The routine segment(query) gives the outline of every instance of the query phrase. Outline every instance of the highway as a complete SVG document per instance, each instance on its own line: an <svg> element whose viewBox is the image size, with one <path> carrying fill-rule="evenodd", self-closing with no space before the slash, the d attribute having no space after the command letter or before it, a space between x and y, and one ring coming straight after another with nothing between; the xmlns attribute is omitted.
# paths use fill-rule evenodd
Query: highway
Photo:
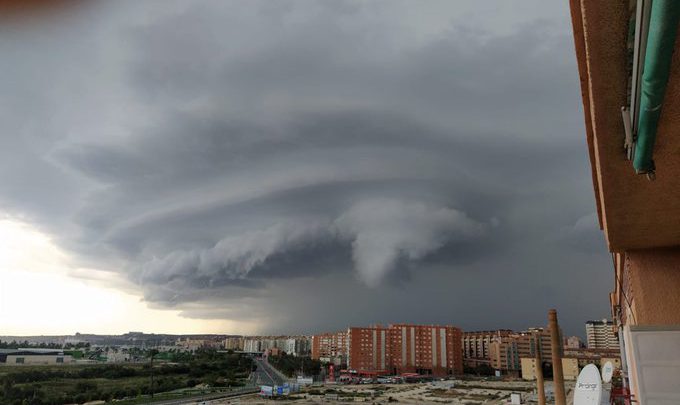
<svg viewBox="0 0 680 405"><path fill-rule="evenodd" d="M257 368L254 374L255 383L259 385L283 385L287 380L284 376L272 367L269 363L264 360L260 358L254 357L253 359L257 367Z"/></svg>
<svg viewBox="0 0 680 405"><path fill-rule="evenodd" d="M194 404L212 401L213 400L228 398L233 398L252 395L259 392L259 388L243 388L245 389L236 390L226 393L222 393L210 394L186 398L149 402L155 405L177 405Z"/></svg>

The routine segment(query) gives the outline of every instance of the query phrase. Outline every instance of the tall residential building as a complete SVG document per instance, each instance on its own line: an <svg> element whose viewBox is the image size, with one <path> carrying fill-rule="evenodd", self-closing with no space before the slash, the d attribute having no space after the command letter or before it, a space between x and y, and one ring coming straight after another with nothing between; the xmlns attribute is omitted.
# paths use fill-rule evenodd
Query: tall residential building
<svg viewBox="0 0 680 405"><path fill-rule="evenodd" d="M229 337L224 340L224 348L227 350L243 350L243 346L244 338L242 337Z"/></svg>
<svg viewBox="0 0 680 405"><path fill-rule="evenodd" d="M391 354L388 349L389 337L389 330L380 326L372 327L350 327L348 331L348 367L354 370L361 371L378 372L387 373Z"/></svg>
<svg viewBox="0 0 680 405"><path fill-rule="evenodd" d="M582 341L578 336L571 336L566 339L565 345L565 349L580 349L585 347L585 346Z"/></svg>
<svg viewBox="0 0 680 405"><path fill-rule="evenodd" d="M587 343L588 349L619 349L619 342L617 337L614 333L614 327L613 322L605 319L598 321L590 321L586 322L586 327Z"/></svg>
<svg viewBox="0 0 680 405"><path fill-rule="evenodd" d="M516 374L521 370L521 365L517 341L518 343L517 335L509 335L495 338L489 347L490 366L495 370L508 374Z"/></svg>
<svg viewBox="0 0 680 405"><path fill-rule="evenodd" d="M243 351L248 352L255 353L262 352L260 342L260 340L251 338L245 338L243 344Z"/></svg>
<svg viewBox="0 0 680 405"><path fill-rule="evenodd" d="M491 368L505 374L518 375L522 368L522 358L529 359L535 358L537 349L539 350L544 363L550 363L552 360L552 348L550 332L549 328L530 328L525 331L500 335L494 338L489 346L489 364Z"/></svg>
<svg viewBox="0 0 680 405"><path fill-rule="evenodd" d="M338 365L347 363L348 344L347 337L348 335L346 331L341 331L339 332L318 334L311 337L311 355L312 359L319 360Z"/></svg>
<svg viewBox="0 0 680 405"><path fill-rule="evenodd" d="M448 375L458 375L462 373L463 369L461 344L462 340L462 333L460 329L452 326L395 324L385 327L380 326L364 327L351 327L348 331L348 367L360 373L394 374L407 373L413 373L443 376Z"/></svg>
<svg viewBox="0 0 680 405"><path fill-rule="evenodd" d="M216 349L222 346L223 342L211 339L197 339L188 337L184 339L180 338L176 340L175 345L184 349L188 351L195 351L199 349Z"/></svg>
<svg viewBox="0 0 680 405"><path fill-rule="evenodd" d="M263 352L274 349L278 349L274 352L284 352L289 355L298 356L306 356L310 354L310 338L306 336L251 336L243 339L243 350L247 352Z"/></svg>
<svg viewBox="0 0 680 405"><path fill-rule="evenodd" d="M301 356L307 356L311 355L312 342L312 338L308 336L301 337L295 338L295 354Z"/></svg>
<svg viewBox="0 0 680 405"><path fill-rule="evenodd" d="M521 358L534 358L538 347L545 362L551 362L552 348L549 328L530 328L525 331L515 332L507 330L464 332L462 342L464 361L465 366L474 368L483 365L487 365L495 370L508 374L518 374L521 369Z"/></svg>
<svg viewBox="0 0 680 405"><path fill-rule="evenodd" d="M511 330L501 329L502 330L481 331L463 332L462 343L464 364L468 367L476 367L482 365L490 365L490 354L489 349L492 343L495 339L510 335L512 332Z"/></svg>
<svg viewBox="0 0 680 405"><path fill-rule="evenodd" d="M521 358L531 358L535 357L537 348L540 350L541 356L544 362L552 362L552 350L551 337L549 328L530 328L527 330L519 333L514 336L517 342L518 353Z"/></svg>
<svg viewBox="0 0 680 405"><path fill-rule="evenodd" d="M562 345L556 348L552 347L550 327L545 328L530 328L511 337L517 341L517 351L520 358L520 365L522 378L528 379L532 379L537 366L535 362L537 351L540 352L542 363L541 368L553 363L552 362L552 349L563 351ZM561 329L559 342L563 342Z"/></svg>

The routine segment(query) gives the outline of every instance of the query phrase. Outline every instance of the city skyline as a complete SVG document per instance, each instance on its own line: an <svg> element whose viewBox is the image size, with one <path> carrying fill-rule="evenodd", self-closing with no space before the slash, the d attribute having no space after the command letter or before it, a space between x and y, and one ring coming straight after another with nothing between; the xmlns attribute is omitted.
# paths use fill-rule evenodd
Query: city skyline
<svg viewBox="0 0 680 405"><path fill-rule="evenodd" d="M606 295L611 289L611 259L598 226L587 154L578 77L567 4L547 4L538 0L512 6L503 1L477 2L330 2L120 2L90 5L37 27L12 31L0 42L0 51L13 56L6 66L0 119L0 239L0 330L8 334L146 331L236 333L314 332L370 322L455 324L466 330L544 325L545 309L557 307L566 333L580 335L582 321L610 316Z"/></svg>

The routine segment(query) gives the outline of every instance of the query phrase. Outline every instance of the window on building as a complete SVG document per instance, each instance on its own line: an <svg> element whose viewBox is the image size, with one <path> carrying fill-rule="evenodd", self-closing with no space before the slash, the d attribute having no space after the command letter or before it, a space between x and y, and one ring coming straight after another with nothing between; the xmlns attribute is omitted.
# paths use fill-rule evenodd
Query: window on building
<svg viewBox="0 0 680 405"><path fill-rule="evenodd" d="M57 357L56 359L56 363L64 363L64 358L62 357Z"/></svg>
<svg viewBox="0 0 680 405"><path fill-rule="evenodd" d="M16 359L16 363L19 364L24 364L24 358L22 357L17 357Z"/></svg>

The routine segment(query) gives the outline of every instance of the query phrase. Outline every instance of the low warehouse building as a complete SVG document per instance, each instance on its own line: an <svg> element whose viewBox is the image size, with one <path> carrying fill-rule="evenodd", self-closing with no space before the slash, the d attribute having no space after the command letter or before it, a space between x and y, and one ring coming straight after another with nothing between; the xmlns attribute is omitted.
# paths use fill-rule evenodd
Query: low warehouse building
<svg viewBox="0 0 680 405"><path fill-rule="evenodd" d="M21 348L17 349L0 350L0 364L9 365L55 365L72 363L73 359L71 355L66 355L62 350L56 349L42 349Z"/></svg>

